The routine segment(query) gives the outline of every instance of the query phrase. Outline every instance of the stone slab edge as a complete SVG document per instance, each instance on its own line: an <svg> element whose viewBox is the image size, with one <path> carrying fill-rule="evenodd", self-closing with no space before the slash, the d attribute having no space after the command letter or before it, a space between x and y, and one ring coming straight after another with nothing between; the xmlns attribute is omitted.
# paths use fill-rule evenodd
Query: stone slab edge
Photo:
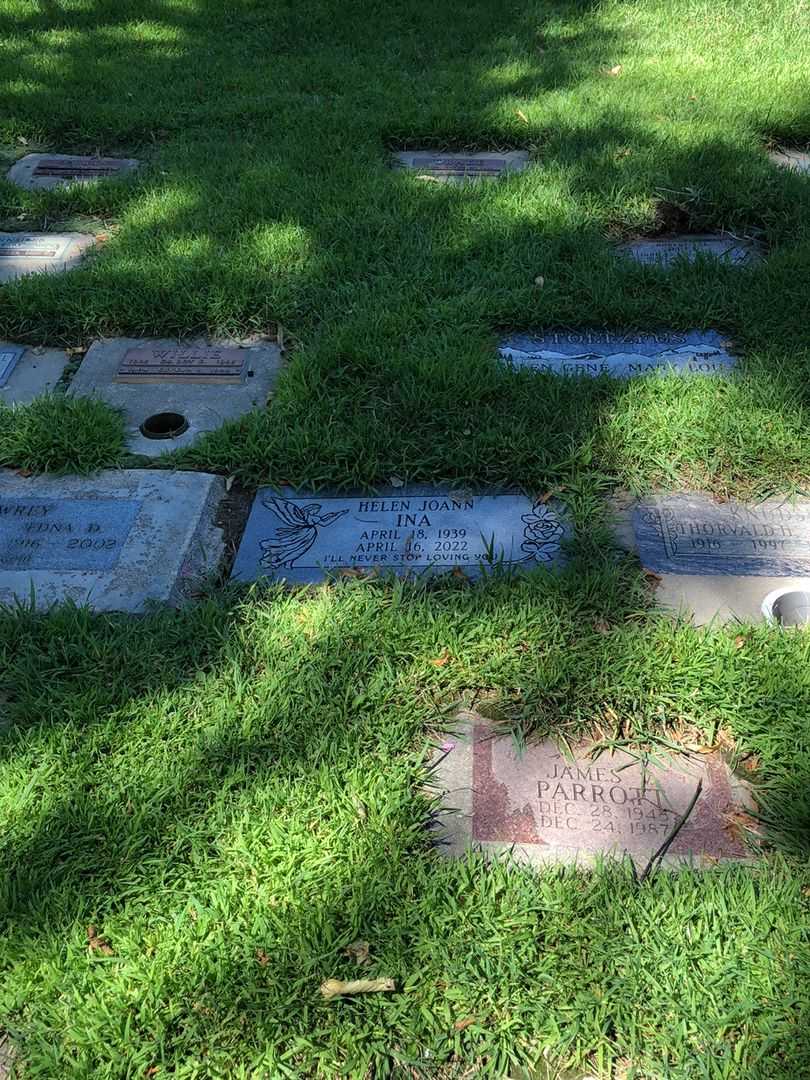
<svg viewBox="0 0 810 1080"><path fill-rule="evenodd" d="M216 512L225 495L224 479L216 477L210 488L200 513L197 527L187 547L185 556L168 599L169 604L178 607L193 598L194 594L217 574L224 555L225 545L223 529L215 524Z"/></svg>
<svg viewBox="0 0 810 1080"><path fill-rule="evenodd" d="M48 500L139 499L147 521L136 519L128 533L121 559L112 570L5 570L9 583L3 586L3 594L27 598L33 581L36 596L43 598L40 608L71 597L97 610L141 612L151 603L178 605L191 596L207 576L216 570L224 553L224 534L213 522L213 512L225 494L223 479L208 473L143 470L106 470L89 477L20 477L8 470L0 471L0 497L29 500ZM178 518L172 547L162 543L155 553L149 551L150 529L160 535L162 518L172 519L172 505L167 498L156 510L149 495L162 494L161 485L169 478L194 478L181 483L178 500L184 493L192 504L180 508L197 519L186 528ZM161 582L160 590L143 585L144 580ZM135 563L132 558L145 550L148 554ZM132 602L120 602L131 590ZM123 561L130 543L129 561Z"/></svg>

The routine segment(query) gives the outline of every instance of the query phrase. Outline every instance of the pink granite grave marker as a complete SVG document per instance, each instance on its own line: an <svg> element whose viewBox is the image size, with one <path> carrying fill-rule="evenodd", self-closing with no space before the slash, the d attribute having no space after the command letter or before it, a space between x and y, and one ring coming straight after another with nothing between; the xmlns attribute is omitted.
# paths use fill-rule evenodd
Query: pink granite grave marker
<svg viewBox="0 0 810 1080"><path fill-rule="evenodd" d="M698 786L702 785L698 799L667 852L666 862L738 860L752 856L743 834L754 823L746 811L752 807L748 790L717 754L655 754L655 761L644 762L623 750L592 756L584 744L575 748L573 759L568 757L550 740L518 748L511 736L495 736L486 723L473 721L465 724L452 743L444 742L435 773L442 791L444 846L449 854L458 854L472 846L494 853L511 850L524 861L592 861L597 855L630 856L642 866L671 835L689 807Z"/></svg>

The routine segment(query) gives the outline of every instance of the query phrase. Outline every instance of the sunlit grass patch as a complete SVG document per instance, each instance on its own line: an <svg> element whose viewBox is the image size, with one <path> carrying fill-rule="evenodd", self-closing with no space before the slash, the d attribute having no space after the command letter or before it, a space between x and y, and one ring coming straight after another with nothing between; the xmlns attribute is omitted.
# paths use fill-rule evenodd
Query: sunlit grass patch
<svg viewBox="0 0 810 1080"><path fill-rule="evenodd" d="M522 1077L545 1061L605 1080L793 1080L810 1072L806 945L810 752L807 635L736 626L699 630L656 616L638 566L612 549L604 515L613 489L705 488L725 498L804 490L810 473L806 420L810 183L769 163L766 146L810 142L805 78L809 12L800 0L663 0L504 5L479 0L437 6L188 0L6 0L0 7L0 137L5 162L34 149L138 156L145 168L129 181L34 195L0 182L3 227L41 229L74 220L109 237L79 270L2 286L0 338L82 348L101 336L237 335L283 327L290 352L269 407L213 433L170 461L258 483L340 490L402 482L511 488L562 498L578 528L566 574L423 586L357 581L314 590L226 589L188 609L128 619L68 609L0 613L0 1028L11 1032L29 1077ZM642 746L659 736L719 743L756 786L773 848L757 866L657 876L640 891L626 867L540 873L440 858L432 846L426 754L458 705L480 705L524 736L598 731ZM716 329L735 343L741 368L729 381L661 377L573 382L504 368L496 356L501 333L562 327L641 331ZM0 464L22 470L82 472L125 463L123 421L100 403L55 397L0 415ZM674 227L760 236L768 258L745 273L704 263L667 274L615 259L616 240ZM500 184L446 188L388 168L393 146L528 149L531 167ZM347 946L369 941L368 976L395 979L397 992L324 1003L320 982L359 974Z"/></svg>

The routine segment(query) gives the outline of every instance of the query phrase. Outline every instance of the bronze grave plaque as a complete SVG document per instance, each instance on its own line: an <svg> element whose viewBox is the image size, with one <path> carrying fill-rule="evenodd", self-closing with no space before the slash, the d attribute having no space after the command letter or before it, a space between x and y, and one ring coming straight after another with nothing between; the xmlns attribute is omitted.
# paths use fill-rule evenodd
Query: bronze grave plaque
<svg viewBox="0 0 810 1080"><path fill-rule="evenodd" d="M119 366L116 377L117 382L138 384L163 382L193 384L241 384L248 352L237 348L221 348L205 346L183 346L174 348L137 348L128 350Z"/></svg>

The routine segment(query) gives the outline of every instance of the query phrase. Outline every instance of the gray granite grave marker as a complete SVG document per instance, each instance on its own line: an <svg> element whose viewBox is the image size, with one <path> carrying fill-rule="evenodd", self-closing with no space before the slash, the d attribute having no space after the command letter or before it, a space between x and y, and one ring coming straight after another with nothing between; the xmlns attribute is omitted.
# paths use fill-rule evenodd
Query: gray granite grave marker
<svg viewBox="0 0 810 1080"><path fill-rule="evenodd" d="M700 257L707 256L732 266L743 266L759 261L759 247L752 241L741 239L725 234L708 234L704 235L681 235L646 239L620 245L618 250L640 264L669 268L678 260L693 262Z"/></svg>
<svg viewBox="0 0 810 1080"><path fill-rule="evenodd" d="M24 156L12 166L7 175L9 181L27 190L48 190L74 183L86 184L99 180L122 177L138 169L139 163L136 159L90 156L35 153Z"/></svg>
<svg viewBox="0 0 810 1080"><path fill-rule="evenodd" d="M810 152L791 149L782 149L770 153L769 157L777 166L802 173L810 173Z"/></svg>
<svg viewBox="0 0 810 1080"><path fill-rule="evenodd" d="M680 493L638 503L627 497L616 497L613 502L617 542L628 550L636 552L643 566L655 575L655 598L659 606L688 615L697 624L719 621L759 622L763 619L762 604L766 595L778 588L807 588L810 577L810 500L770 499L758 504L742 504L734 501L718 502L708 495Z"/></svg>
<svg viewBox="0 0 810 1080"><path fill-rule="evenodd" d="M26 404L45 393L54 390L68 361L67 354L62 350L39 347L30 348L0 341L0 400L10 404Z"/></svg>
<svg viewBox="0 0 810 1080"><path fill-rule="evenodd" d="M472 847L492 856L508 855L532 864L575 862L588 865L598 857L629 857L644 867L684 817L700 781L703 786L694 807L662 861L669 868L689 862L702 867L723 860L738 860L752 857L744 838L755 824L748 814L752 804L749 791L717 754L698 755L656 752L656 763L642 765L637 757L620 750L591 757L592 746L581 742L569 757L551 739L519 749L510 735L497 735L481 717L464 713L451 734L444 736L435 756L431 784L441 797L436 839L442 854L459 857Z"/></svg>
<svg viewBox="0 0 810 1080"><path fill-rule="evenodd" d="M141 611L149 599L180 603L217 567L223 548L220 532L213 524L213 515L224 492L222 479L205 474L110 470L88 478L23 477L10 471L0 472L0 602L30 601L32 594L39 608L67 599L102 610Z"/></svg>
<svg viewBox="0 0 810 1080"><path fill-rule="evenodd" d="M624 334L607 331L575 331L557 330L540 335L514 334L504 340L499 347L500 356L515 368L528 368L557 375L596 377L603 374L616 378L627 378L655 371L670 371L680 375L722 375L730 373L737 363L728 350L728 343L715 331L692 331L686 332L664 331L653 334Z"/></svg>
<svg viewBox="0 0 810 1080"><path fill-rule="evenodd" d="M717 503L704 496L673 495L636 507L633 513L633 523L639 556L645 566L657 572L770 576L810 575L810 505L791 505L781 500L771 500L755 505L747 505L732 501Z"/></svg>
<svg viewBox="0 0 810 1080"><path fill-rule="evenodd" d="M416 171L420 175L428 176L444 182L460 182L484 179L495 179L507 173L524 171L528 162L528 153L524 151L484 152L441 152L430 150L401 151L394 155L394 166Z"/></svg>
<svg viewBox="0 0 810 1080"><path fill-rule="evenodd" d="M378 496L302 496L265 488L257 494L233 568L233 577L244 581L264 577L311 583L345 570L392 572L398 575L458 571L474 576L486 565L529 569L561 563L561 542L567 531L560 508L516 494L477 495L421 489L417 492L402 490Z"/></svg>
<svg viewBox="0 0 810 1080"><path fill-rule="evenodd" d="M152 457L191 444L203 434L221 427L223 423L264 407L281 368L281 351L275 343L266 342L242 348L226 343L212 345L203 341L179 343L169 339L154 340L121 338L95 342L87 352L67 391L70 396L87 396L99 398L125 413L129 448L137 453ZM173 439L147 438L141 427L156 415L175 413L188 423Z"/></svg>
<svg viewBox="0 0 810 1080"><path fill-rule="evenodd" d="M70 269L78 264L85 250L94 244L94 237L86 234L76 233L4 233L0 234L0 282L39 272L58 272Z"/></svg>

